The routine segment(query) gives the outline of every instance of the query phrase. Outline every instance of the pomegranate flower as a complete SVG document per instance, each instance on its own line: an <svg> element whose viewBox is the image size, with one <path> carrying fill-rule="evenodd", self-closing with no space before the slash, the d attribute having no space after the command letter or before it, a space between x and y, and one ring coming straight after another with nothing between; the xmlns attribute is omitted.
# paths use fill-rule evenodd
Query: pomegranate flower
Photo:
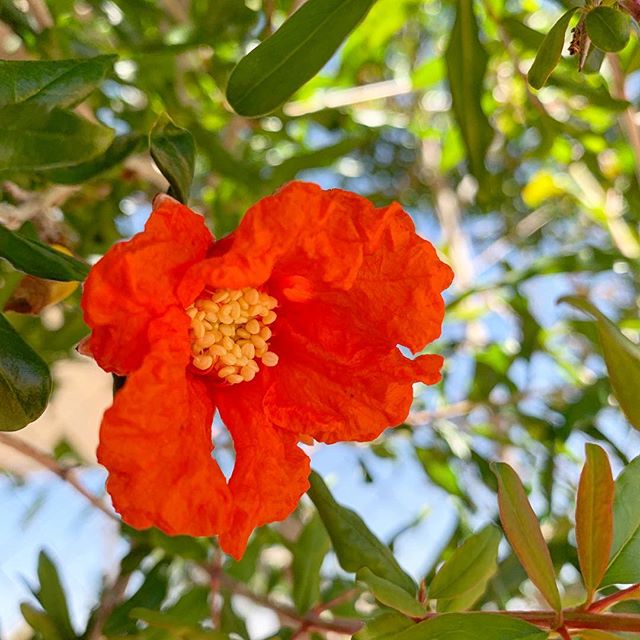
<svg viewBox="0 0 640 640"><path fill-rule="evenodd" d="M440 334L444 308L441 292L451 283L452 271L439 260L431 244L417 236L411 219L396 203L378 210L363 197L340 190L324 191L314 184L294 182L250 208L234 232L216 243L202 217L167 196L158 196L144 231L112 247L92 269L85 285L82 303L86 322L92 330L87 347L103 370L129 377L102 420L98 458L109 472L107 487L117 512L135 528L157 527L168 533L198 536L219 535L222 549L239 559L254 528L289 516L308 486L309 460L297 443L312 438L322 442L369 441L407 417L416 380L431 385L440 379L441 356L428 354L406 359L398 344L417 352ZM216 408L232 436L237 460L228 483L212 455L211 425Z"/></svg>

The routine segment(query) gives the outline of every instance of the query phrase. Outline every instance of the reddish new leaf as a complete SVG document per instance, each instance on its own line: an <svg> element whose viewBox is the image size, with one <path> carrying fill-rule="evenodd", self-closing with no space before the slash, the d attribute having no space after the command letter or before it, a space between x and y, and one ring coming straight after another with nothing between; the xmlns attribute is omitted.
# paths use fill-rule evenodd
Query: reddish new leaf
<svg viewBox="0 0 640 640"><path fill-rule="evenodd" d="M588 601L592 600L594 593L601 581L607 568L613 535L613 509L614 483L608 457L605 451L597 445L586 444L586 461L580 477L577 499L576 520L576 536L579 562L588 596Z"/></svg>
<svg viewBox="0 0 640 640"><path fill-rule="evenodd" d="M531 580L535 584L554 611L560 612L562 607L553 566L547 545L540 529L538 519L528 501L523 485L515 472L507 463L494 463L493 468L498 480L498 498L501 522L506 536L520 562Z"/></svg>

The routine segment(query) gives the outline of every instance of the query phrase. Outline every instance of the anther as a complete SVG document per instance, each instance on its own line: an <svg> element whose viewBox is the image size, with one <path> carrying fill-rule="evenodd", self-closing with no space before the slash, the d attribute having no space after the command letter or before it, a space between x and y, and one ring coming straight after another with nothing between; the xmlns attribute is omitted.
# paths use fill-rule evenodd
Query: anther
<svg viewBox="0 0 640 640"><path fill-rule="evenodd" d="M192 361L195 368L205 374L211 373L216 375L227 384L235 384L252 381L260 369L258 362L267 367L272 367L278 365L278 355L269 350L268 342L272 336L272 330L268 326L276 320L277 316L274 310L277 306L276 299L254 288L247 288L240 290L220 289L207 294L196 301L185 310L191 321L192 347Z"/></svg>

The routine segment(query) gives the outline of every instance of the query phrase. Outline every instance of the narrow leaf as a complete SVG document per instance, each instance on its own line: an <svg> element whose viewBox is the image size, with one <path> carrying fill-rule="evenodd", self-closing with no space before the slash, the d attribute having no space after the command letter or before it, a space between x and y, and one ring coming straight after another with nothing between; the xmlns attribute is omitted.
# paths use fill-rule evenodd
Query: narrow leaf
<svg viewBox="0 0 640 640"><path fill-rule="evenodd" d="M542 42L532 65L528 73L528 80L530 85L538 90L544 85L548 78L555 68L560 60L565 40L565 35L571 19L577 8L574 7L565 12L553 26Z"/></svg>
<svg viewBox="0 0 640 640"><path fill-rule="evenodd" d="M174 613L161 611L142 607L134 607L129 614L132 619L142 620L152 627L165 630L169 633L171 637L177 637L192 640L228 640L228 635L219 631L204 629L197 625L186 623L183 617Z"/></svg>
<svg viewBox="0 0 640 640"><path fill-rule="evenodd" d="M67 640L60 633L55 624L46 613L34 607L27 603L20 604L20 610L25 620L29 626L43 638L47 640Z"/></svg>
<svg viewBox="0 0 640 640"><path fill-rule="evenodd" d="M294 557L292 565L293 577L293 600L298 611L302 613L307 611L314 605L318 603L320 595L320 569L325 556L330 548L330 541L326 530L318 516L314 515L306 525L299 538L294 551Z"/></svg>
<svg viewBox="0 0 640 640"><path fill-rule="evenodd" d="M116 166L139 149L144 138L140 134L132 133L116 137L108 148L102 153L94 158L70 167L52 169L41 171L39 175L49 181L61 184L80 184Z"/></svg>
<svg viewBox="0 0 640 640"><path fill-rule="evenodd" d="M596 47L606 52L616 52L622 50L626 45L629 40L630 34L630 16L615 8L607 6L597 6L588 12L585 19L585 24L588 36Z"/></svg>
<svg viewBox="0 0 640 640"><path fill-rule="evenodd" d="M632 584L640 582L640 499L640 456L632 461L620 474L615 483L615 493L613 511L613 540L611 548L611 555L608 568L600 587L615 584Z"/></svg>
<svg viewBox="0 0 640 640"><path fill-rule="evenodd" d="M158 168L171 185L170 194L183 203L187 202L195 168L195 143L191 134L184 129L178 127L166 116L162 116L150 132L149 143L150 152Z"/></svg>
<svg viewBox="0 0 640 640"><path fill-rule="evenodd" d="M62 282L39 278L26 274L20 281L10 295L4 306L4 311L13 311L18 313L39 315L47 307L62 301L74 293L79 285L77 281Z"/></svg>
<svg viewBox="0 0 640 640"><path fill-rule="evenodd" d="M394 640L470 640L474 639L491 640L545 640L548 636L548 632L521 620L504 615L488 613L477 613L454 613L444 614L418 623L404 631L390 637Z"/></svg>
<svg viewBox="0 0 640 640"><path fill-rule="evenodd" d="M6 259L15 268L28 274L49 280L68 281L81 281L85 279L89 271L88 265L72 257L34 240L23 237L11 231L0 225L0 258Z"/></svg>
<svg viewBox="0 0 640 640"><path fill-rule="evenodd" d="M612 387L621 408L628 420L636 429L640 429L640 397L638 393L640 386L640 347L623 335L616 325L612 322L585 298L574 296L559 298L559 302L565 302L587 313L596 319L598 333Z"/></svg>
<svg viewBox="0 0 640 640"><path fill-rule="evenodd" d="M91 58L50 61L0 61L0 107L27 103L31 105L40 105L50 109L54 107L66 108L76 105L89 95L99 84L111 68L117 56L111 55L104 55Z"/></svg>
<svg viewBox="0 0 640 640"><path fill-rule="evenodd" d="M74 638L76 635L71 624L66 598L64 591L61 584L58 572L52 561L44 551L39 554L38 569L38 575L40 586L38 593L36 595L40 603L53 622L63 638Z"/></svg>
<svg viewBox="0 0 640 640"><path fill-rule="evenodd" d="M320 476L313 471L310 476L310 487L308 494L316 507L330 537L337 557L341 567L346 571L354 573L363 568L368 568L378 576L397 585L413 596L417 592L417 586L413 580L399 565L388 547L381 542L367 527L361 518L353 511L338 504L334 499Z"/></svg>
<svg viewBox="0 0 640 640"><path fill-rule="evenodd" d="M308 0L272 35L242 59L232 71L227 87L227 100L237 113L244 116L255 117L271 112L286 101L298 89L314 76L332 56L347 36L365 16L375 0Z"/></svg>
<svg viewBox="0 0 640 640"><path fill-rule="evenodd" d="M39 417L46 407L52 387L52 381L47 365L40 357L20 336L6 319L0 314L0 431L14 431L22 428Z"/></svg>
<svg viewBox="0 0 640 640"><path fill-rule="evenodd" d="M354 640L390 640L396 637L398 633L414 626L414 621L399 613L390 611L384 611L366 622L365 627L358 632L353 637Z"/></svg>
<svg viewBox="0 0 640 640"><path fill-rule="evenodd" d="M457 4L456 18L445 55L454 114L465 144L471 173L479 180L486 175L485 156L493 138L493 130L482 108L481 102L484 91L484 80L488 59L488 55L478 36L480 30L473 8L473 0L460 0Z"/></svg>
<svg viewBox="0 0 640 640"><path fill-rule="evenodd" d="M96 157L107 149L113 140L114 132L101 124L84 119L73 112L56 109L49 111L40 106L12 105L0 109L0 171L10 172L43 170L77 165Z"/></svg>
<svg viewBox="0 0 640 640"><path fill-rule="evenodd" d="M621 640L620 636L608 632L597 630L581 630L579 636L580 640Z"/></svg>
<svg viewBox="0 0 640 640"><path fill-rule="evenodd" d="M577 499L576 518L576 536L579 562L589 600L591 600L607 569L613 534L613 513L614 483L608 457L602 448L593 444L586 444L586 461L580 477Z"/></svg>
<svg viewBox="0 0 640 640"><path fill-rule="evenodd" d="M562 607L553 566L548 548L542 534L537 517L530 505L523 486L515 471L507 463L494 463L493 468L498 480L498 498L501 521L507 538L520 562L531 580L538 588L547 601L555 611L560 612Z"/></svg>
<svg viewBox="0 0 640 640"><path fill-rule="evenodd" d="M501 538L501 532L495 527L490 525L467 539L442 566L434 578L429 589L429 597L433 599L447 599L456 597L477 588L479 583L486 583L487 579L495 572L498 549Z"/></svg>
<svg viewBox="0 0 640 640"><path fill-rule="evenodd" d="M423 606L403 589L395 584L376 575L369 568L363 568L358 571L356 577L358 581L364 583L371 591L376 599L381 603L408 616L417 617L424 616L425 610Z"/></svg>
<svg viewBox="0 0 640 640"><path fill-rule="evenodd" d="M444 613L463 612L472 609L476 603L483 595L487 589L487 585L493 574L490 574L473 588L455 597L448 599L438 599L436 606L436 611L440 613Z"/></svg>
<svg viewBox="0 0 640 640"><path fill-rule="evenodd" d="M162 559L148 571L140 588L132 595L113 610L104 626L104 635L108 637L134 635L138 630L137 624L130 614L138 607L145 607L158 612L167 595L168 587L168 571L169 559Z"/></svg>

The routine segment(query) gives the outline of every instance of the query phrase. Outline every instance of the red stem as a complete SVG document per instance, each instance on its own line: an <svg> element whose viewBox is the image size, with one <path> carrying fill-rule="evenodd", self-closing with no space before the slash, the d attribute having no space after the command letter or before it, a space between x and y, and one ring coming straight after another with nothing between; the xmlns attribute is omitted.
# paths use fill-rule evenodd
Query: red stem
<svg viewBox="0 0 640 640"><path fill-rule="evenodd" d="M592 629L611 631L633 632L640 633L640 614L606 614L587 612L575 610L564 611L564 627L569 630ZM500 611L496 613L518 618L535 625L554 630L557 620L557 613L548 611Z"/></svg>
<svg viewBox="0 0 640 640"><path fill-rule="evenodd" d="M591 604L587 609L588 612L593 613L601 612L624 600L629 599L629 597L635 594L640 594L640 584L636 584L597 601Z"/></svg>

